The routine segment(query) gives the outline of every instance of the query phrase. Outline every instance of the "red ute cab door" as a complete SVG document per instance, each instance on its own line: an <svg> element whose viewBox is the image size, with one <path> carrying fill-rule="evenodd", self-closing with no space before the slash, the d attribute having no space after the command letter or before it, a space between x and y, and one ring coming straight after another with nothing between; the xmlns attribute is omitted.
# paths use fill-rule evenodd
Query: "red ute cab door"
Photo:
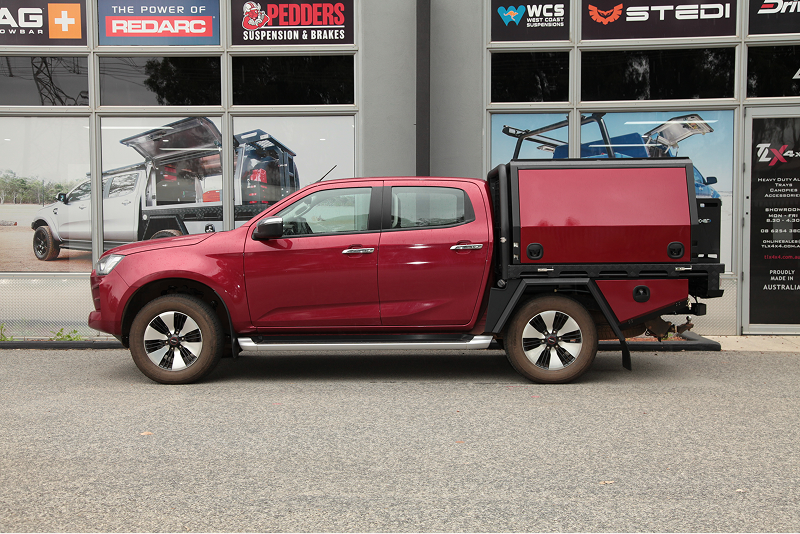
<svg viewBox="0 0 800 534"><path fill-rule="evenodd" d="M255 327L284 329L289 328L348 327L380 325L377 278L377 264L379 237L380 183L359 182L350 186L319 186L274 216L283 216L284 237L260 241L248 237L245 245L244 266L251 319ZM375 209L371 220L369 207L374 204Z"/></svg>
<svg viewBox="0 0 800 534"><path fill-rule="evenodd" d="M488 221L480 190L477 185L468 182L425 180L427 181L392 182L392 187L384 187L383 216L378 271L382 324L386 326L445 326L466 325L473 320L478 308L488 267L489 249Z"/></svg>

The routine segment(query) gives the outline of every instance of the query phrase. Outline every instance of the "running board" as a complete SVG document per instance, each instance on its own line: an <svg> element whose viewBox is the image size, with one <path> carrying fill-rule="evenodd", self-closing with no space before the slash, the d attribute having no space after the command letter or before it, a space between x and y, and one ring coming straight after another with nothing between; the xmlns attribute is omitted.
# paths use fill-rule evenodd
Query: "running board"
<svg viewBox="0 0 800 534"><path fill-rule="evenodd" d="M318 341L310 342L309 337L299 338L271 337L272 336L244 337L237 338L242 351L269 352L298 351L313 352L321 351L380 350L450 350L457 349L476 350L487 349L493 340L492 336L450 335L438 336L411 335L407 336L348 336L320 337Z"/></svg>

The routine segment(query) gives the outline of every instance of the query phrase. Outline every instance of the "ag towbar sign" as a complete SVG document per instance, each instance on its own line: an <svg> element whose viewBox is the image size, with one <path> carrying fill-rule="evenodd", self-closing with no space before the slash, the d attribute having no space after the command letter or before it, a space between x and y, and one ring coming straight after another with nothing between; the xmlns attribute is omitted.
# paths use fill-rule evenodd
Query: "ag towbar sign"
<svg viewBox="0 0 800 534"><path fill-rule="evenodd" d="M175 0L164 2L136 0L98 0L99 45L216 45L220 44L219 31L219 0Z"/></svg>
<svg viewBox="0 0 800 534"><path fill-rule="evenodd" d="M232 0L230 13L232 45L294 45L353 44L353 1L298 3L271 3L251 1Z"/></svg>
<svg viewBox="0 0 800 534"><path fill-rule="evenodd" d="M65 46L77 46L86 45L86 12L84 0L59 3L36 0L0 0L0 46L26 45Z"/></svg>

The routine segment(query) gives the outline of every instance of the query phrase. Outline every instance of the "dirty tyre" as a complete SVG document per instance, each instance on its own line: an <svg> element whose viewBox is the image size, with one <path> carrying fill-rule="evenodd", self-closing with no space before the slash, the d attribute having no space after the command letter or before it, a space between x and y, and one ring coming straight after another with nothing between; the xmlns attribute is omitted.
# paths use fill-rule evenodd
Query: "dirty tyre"
<svg viewBox="0 0 800 534"><path fill-rule="evenodd" d="M156 239L168 237L174 237L183 235L181 231L176 229L164 229L166 230L161 230L153 234L149 239Z"/></svg>
<svg viewBox="0 0 800 534"><path fill-rule="evenodd" d="M548 296L535 299L524 305L515 316L505 338L507 356L512 365L519 373L533 381L543 383L563 383L571 381L582 375L591 365L597 353L597 335L595 326L588 311L579 303L567 297L555 296Z"/></svg>
<svg viewBox="0 0 800 534"><path fill-rule="evenodd" d="M51 229L47 226L40 226L35 231L33 239L33 250L38 260L45 261L49 261L57 258L60 252L60 247L54 238Z"/></svg>
<svg viewBox="0 0 800 534"><path fill-rule="evenodd" d="M135 363L142 373L154 381L166 384L183 384L197 381L211 372L220 359L223 349L223 333L218 318L208 305L196 298L186 295L166 295L149 303L135 316L130 333L130 350Z"/></svg>

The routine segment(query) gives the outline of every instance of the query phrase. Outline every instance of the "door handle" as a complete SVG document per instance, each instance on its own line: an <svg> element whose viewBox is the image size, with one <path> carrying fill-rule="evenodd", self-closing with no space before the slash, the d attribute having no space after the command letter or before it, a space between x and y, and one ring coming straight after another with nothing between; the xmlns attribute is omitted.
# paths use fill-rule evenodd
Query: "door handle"
<svg viewBox="0 0 800 534"><path fill-rule="evenodd" d="M346 249L341 252L344 254L368 254L373 253L375 249L373 248L355 248L358 246L354 246L354 248L351 248Z"/></svg>
<svg viewBox="0 0 800 534"><path fill-rule="evenodd" d="M132 202L128 200L125 201L121 203L121 204L125 206L129 205Z"/></svg>
<svg viewBox="0 0 800 534"><path fill-rule="evenodd" d="M83 205L78 207L80 208L78 209L83 210L87 208L85 207L87 206Z"/></svg>
<svg viewBox="0 0 800 534"><path fill-rule="evenodd" d="M450 250L478 250L482 248L484 244L458 244L450 247Z"/></svg>

